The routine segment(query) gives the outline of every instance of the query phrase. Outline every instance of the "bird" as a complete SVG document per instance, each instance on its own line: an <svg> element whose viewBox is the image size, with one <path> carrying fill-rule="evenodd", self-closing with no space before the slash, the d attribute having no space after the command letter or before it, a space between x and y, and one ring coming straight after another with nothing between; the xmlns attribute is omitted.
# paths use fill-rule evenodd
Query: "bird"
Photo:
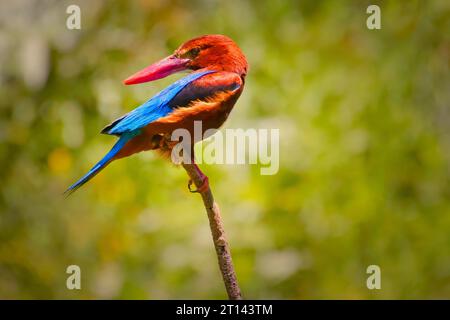
<svg viewBox="0 0 450 320"><path fill-rule="evenodd" d="M236 43L228 36L216 34L208 34L191 39L181 45L170 55L137 72L123 81L124 85L133 85L157 80L182 71L188 71L189 73L173 83L141 105L104 127L100 133L119 137L117 141L108 153L83 176L66 190L65 194L69 195L89 181L113 161L130 156L143 151L154 150L167 157L171 154L175 142L170 139L175 129L185 129L194 137L194 122L201 121L202 137L206 130L213 129L219 129L227 119L235 104L244 89L245 81L249 66L245 55ZM193 146L197 141L192 140L189 156L202 180L202 184L195 190L191 190L192 180L188 181L188 187L191 192L203 192L209 188L209 180L195 162Z"/></svg>

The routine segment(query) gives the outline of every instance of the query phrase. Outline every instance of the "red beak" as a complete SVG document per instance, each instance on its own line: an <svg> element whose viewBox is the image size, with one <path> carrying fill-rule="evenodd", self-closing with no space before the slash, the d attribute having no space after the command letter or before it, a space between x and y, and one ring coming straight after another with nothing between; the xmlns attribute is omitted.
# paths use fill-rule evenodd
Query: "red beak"
<svg viewBox="0 0 450 320"><path fill-rule="evenodd" d="M163 78L168 76L174 73L187 69L187 64L191 59L181 59L171 55L139 71L122 82L126 85L137 84L151 81Z"/></svg>

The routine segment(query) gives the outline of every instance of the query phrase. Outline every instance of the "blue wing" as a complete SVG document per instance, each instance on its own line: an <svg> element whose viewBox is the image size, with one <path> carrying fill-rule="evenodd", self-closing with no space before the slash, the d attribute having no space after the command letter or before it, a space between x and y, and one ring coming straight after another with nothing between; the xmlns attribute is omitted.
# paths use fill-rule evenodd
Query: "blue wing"
<svg viewBox="0 0 450 320"><path fill-rule="evenodd" d="M195 72L188 75L175 82L168 87L157 94L145 103L112 123L103 129L102 133L114 135L120 135L127 132L132 132L145 126L154 121L171 113L174 109L169 105L171 100L186 86L197 79L207 74L213 73L215 71L203 71L201 72Z"/></svg>

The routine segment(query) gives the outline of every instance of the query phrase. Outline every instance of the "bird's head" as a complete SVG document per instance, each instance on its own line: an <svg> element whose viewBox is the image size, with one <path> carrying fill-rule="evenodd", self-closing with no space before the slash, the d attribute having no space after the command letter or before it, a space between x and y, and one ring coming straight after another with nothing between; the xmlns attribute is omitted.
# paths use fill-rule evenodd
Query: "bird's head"
<svg viewBox="0 0 450 320"><path fill-rule="evenodd" d="M210 70L234 72L244 78L247 72L248 66L245 56L237 45L228 37L221 35L206 35L189 40L181 45L173 54L139 71L124 81L126 85L148 82L166 77L174 73L186 70L196 70L205 68Z"/></svg>

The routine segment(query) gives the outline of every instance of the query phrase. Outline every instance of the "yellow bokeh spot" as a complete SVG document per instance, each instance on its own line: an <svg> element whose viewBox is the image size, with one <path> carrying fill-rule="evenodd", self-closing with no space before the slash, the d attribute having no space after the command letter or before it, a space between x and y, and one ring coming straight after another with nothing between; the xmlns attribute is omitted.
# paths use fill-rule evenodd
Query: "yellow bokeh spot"
<svg viewBox="0 0 450 320"><path fill-rule="evenodd" d="M64 148L57 148L50 153L48 157L48 166L51 172L55 174L59 174L67 172L70 168L72 164L72 158L68 150Z"/></svg>

